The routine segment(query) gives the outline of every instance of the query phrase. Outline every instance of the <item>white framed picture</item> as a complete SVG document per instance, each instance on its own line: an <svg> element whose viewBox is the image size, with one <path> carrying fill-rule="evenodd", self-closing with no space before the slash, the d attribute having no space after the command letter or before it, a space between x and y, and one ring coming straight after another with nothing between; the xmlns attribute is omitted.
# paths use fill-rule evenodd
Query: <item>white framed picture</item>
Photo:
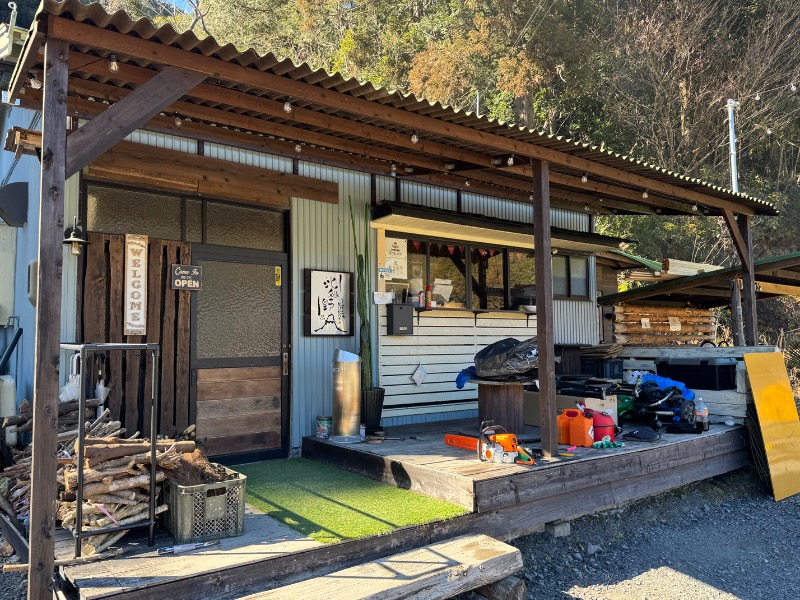
<svg viewBox="0 0 800 600"><path fill-rule="evenodd" d="M304 336L353 336L354 313L353 290L353 272L345 272L304 269Z"/></svg>

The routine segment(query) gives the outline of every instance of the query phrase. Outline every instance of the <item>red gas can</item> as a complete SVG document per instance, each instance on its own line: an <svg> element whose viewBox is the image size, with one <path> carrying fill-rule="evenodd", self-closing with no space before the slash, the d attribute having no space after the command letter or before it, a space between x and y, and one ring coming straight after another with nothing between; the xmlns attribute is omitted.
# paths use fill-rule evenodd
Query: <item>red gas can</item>
<svg viewBox="0 0 800 600"><path fill-rule="evenodd" d="M614 422L612 417L600 412L594 412L592 417L593 421L593 433L595 441L601 441L605 436L609 436L611 441L615 442Z"/></svg>

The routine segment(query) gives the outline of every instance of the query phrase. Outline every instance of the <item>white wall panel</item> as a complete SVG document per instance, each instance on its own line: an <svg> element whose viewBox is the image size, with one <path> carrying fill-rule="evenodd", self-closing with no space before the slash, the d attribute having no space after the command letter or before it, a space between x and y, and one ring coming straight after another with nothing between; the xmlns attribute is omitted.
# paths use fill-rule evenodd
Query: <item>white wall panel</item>
<svg viewBox="0 0 800 600"><path fill-rule="evenodd" d="M239 164L243 164L287 173L291 173L293 164L292 160L288 158L242 149L216 143L206 142L204 145L204 156L220 159Z"/></svg>
<svg viewBox="0 0 800 600"><path fill-rule="evenodd" d="M403 180L401 183L401 201L412 204L453 211L457 210L457 194L456 190L438 187L410 181Z"/></svg>

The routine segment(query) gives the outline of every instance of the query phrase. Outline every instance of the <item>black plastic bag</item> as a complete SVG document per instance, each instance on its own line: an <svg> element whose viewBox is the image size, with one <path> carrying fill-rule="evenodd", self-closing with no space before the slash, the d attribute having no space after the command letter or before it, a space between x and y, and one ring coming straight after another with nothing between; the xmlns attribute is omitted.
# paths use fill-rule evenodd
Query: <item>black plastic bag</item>
<svg viewBox="0 0 800 600"><path fill-rule="evenodd" d="M507 338L491 344L476 354L475 359L475 368L479 378L494 379L514 379L518 376L525 375L538 368L538 362L537 339L534 337L521 342L513 338Z"/></svg>

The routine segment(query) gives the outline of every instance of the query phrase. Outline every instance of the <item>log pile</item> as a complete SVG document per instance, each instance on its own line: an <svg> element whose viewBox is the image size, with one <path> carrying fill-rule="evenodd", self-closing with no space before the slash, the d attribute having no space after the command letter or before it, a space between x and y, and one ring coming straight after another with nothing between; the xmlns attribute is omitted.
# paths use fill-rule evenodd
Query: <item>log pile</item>
<svg viewBox="0 0 800 600"><path fill-rule="evenodd" d="M106 528L141 524L149 519L150 465L151 461L150 441L146 439L123 439L112 437L87 437L84 443L82 530L89 532ZM73 444L72 460L59 471L59 481L64 490L57 512L57 517L65 528L74 530L76 526L77 510L75 495L78 474L77 455L78 446L77 439ZM178 442L174 440L158 440L156 444L156 482L161 483L167 478L166 472L176 469L181 465L183 452L194 452L195 442ZM103 552L127 533L128 529L120 531L83 538L82 553L88 555ZM156 485L156 516L168 510L167 504L158 504L161 488Z"/></svg>
<svg viewBox="0 0 800 600"><path fill-rule="evenodd" d="M138 431L126 439L120 421L111 420L109 410L105 409L96 419L85 422L82 529L88 531L120 526L136 525L149 520L150 467L150 439L139 438ZM76 504L78 435L78 402L67 402L59 405L58 464L58 503L56 516L65 528L75 530L77 516ZM23 534L29 518L31 469L31 444L22 450L11 449L15 463L0 471L0 511L5 512ZM156 443L156 481L159 485L170 474L174 478L195 484L197 464L208 461L203 457L199 457L194 440L158 439ZM89 555L102 553L124 536L128 529L83 538L82 554ZM5 418L2 427L14 427L18 431L30 430L32 418L30 404L26 402L21 406L19 415ZM156 515L167 511L166 504L158 504L161 488L157 485ZM83 417L93 417L99 401L87 400L87 406L92 410ZM188 429L180 438L192 437Z"/></svg>
<svg viewBox="0 0 800 600"><path fill-rule="evenodd" d="M629 345L656 345L680 343L697 343L708 340L712 341L716 339L717 322L710 310L681 308L622 305L618 305L613 307L613 327L615 343Z"/></svg>

